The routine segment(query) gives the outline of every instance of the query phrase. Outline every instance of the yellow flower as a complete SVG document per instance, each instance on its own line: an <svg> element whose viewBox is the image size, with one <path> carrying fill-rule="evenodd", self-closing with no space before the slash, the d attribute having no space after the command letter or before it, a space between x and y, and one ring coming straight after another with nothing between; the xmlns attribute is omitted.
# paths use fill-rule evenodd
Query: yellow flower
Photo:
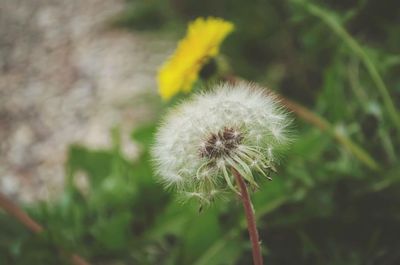
<svg viewBox="0 0 400 265"><path fill-rule="evenodd" d="M199 72L204 64L219 53L219 48L222 42L225 38L234 28L233 24L220 18L213 18L211 17L206 19L202 18L198 18L188 25L186 37L180 41L175 52L161 68L159 71L157 79L159 88L159 93L164 100L168 100L181 91L186 92L190 92L194 82L198 79Z"/></svg>

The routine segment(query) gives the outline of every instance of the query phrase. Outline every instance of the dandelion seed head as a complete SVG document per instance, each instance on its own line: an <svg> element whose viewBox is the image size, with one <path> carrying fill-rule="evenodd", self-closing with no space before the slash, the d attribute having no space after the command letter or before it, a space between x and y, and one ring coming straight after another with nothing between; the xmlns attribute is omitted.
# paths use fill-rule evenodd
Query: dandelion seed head
<svg viewBox="0 0 400 265"><path fill-rule="evenodd" d="M273 167L275 148L284 145L288 142L287 129L290 123L285 111L279 104L278 100L263 89L248 83L242 82L235 85L223 84L218 85L211 91L195 95L189 100L180 104L169 113L157 132L155 144L152 151L158 174L166 186L175 187L179 192L210 201L217 191L222 191L228 188L234 189L234 178L231 173L231 169L237 170L250 185L257 186L254 175L259 174L268 177L269 169Z"/></svg>

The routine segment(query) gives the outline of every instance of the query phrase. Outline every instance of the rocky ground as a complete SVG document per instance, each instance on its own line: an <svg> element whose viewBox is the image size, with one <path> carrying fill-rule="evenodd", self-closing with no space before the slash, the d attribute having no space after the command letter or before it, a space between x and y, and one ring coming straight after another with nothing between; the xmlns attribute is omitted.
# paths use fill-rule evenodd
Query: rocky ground
<svg viewBox="0 0 400 265"><path fill-rule="evenodd" d="M116 124L122 125L127 155L135 154L135 147L128 139L127 135L138 119L143 119L147 112L145 108L132 104L138 96L144 93L155 93L156 89L154 77L157 67L165 57L165 49L168 44L157 41L156 37L133 32L111 29L106 22L123 8L124 0L0 0L0 186L0 190L15 199L24 203L51 198L62 188L67 147L72 143L81 143L94 148L102 148L110 145L109 129Z"/></svg>

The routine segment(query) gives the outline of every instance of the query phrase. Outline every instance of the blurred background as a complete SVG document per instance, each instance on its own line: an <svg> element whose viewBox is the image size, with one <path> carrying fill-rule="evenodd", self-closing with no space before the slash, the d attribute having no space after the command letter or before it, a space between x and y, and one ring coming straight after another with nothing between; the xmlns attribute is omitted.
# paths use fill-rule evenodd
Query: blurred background
<svg viewBox="0 0 400 265"><path fill-rule="evenodd" d="M182 205L158 183L152 171L149 151L157 123L170 105L162 102L157 93L156 71L173 51L179 39L184 36L188 22L198 17L217 16L233 22L236 30L224 41L218 60L235 75L264 85L299 104L304 115L293 114L296 139L271 182L263 182L253 197L256 210L266 264L365 264L400 265L400 127L399 122L400 90L400 3L395 0L266 0L250 1L236 0L204 1L188 0L113 0L0 0L0 192L19 205L45 229L39 234L34 234L0 209L0 264L71 264L67 253L79 254L92 264L153 264L240 265L251 264L251 252L240 204L237 200L221 201L199 213L196 202ZM214 80L208 64L198 83Z"/></svg>

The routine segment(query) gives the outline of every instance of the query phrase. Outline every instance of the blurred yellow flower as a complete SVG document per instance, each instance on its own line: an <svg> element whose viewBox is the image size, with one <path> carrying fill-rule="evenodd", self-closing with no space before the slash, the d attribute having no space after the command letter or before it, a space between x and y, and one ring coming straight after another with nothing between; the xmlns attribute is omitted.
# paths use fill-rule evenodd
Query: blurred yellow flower
<svg viewBox="0 0 400 265"><path fill-rule="evenodd" d="M159 88L159 93L164 100L168 100L178 93L182 91L186 93L190 91L194 83L198 78L199 72L204 64L219 53L219 48L222 42L225 38L234 28L234 24L219 18L208 17L210 18L198 18L189 24L185 38L180 41L174 53L164 64L159 71L157 79Z"/></svg>

